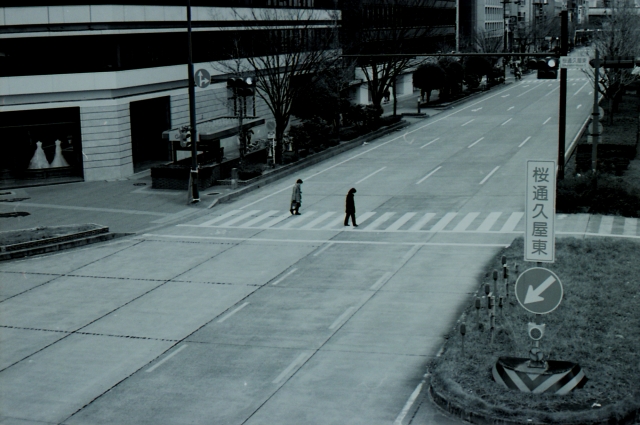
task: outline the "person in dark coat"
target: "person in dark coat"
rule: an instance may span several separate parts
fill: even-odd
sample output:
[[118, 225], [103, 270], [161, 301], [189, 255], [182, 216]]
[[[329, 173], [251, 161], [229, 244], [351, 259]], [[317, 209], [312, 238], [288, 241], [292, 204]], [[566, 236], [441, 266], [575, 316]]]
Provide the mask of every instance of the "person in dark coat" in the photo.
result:
[[294, 185], [292, 191], [291, 203], [290, 210], [291, 214], [296, 215], [300, 215], [299, 210], [301, 203], [301, 187], [300, 185], [304, 182], [299, 178]]
[[355, 213], [356, 211], [354, 197], [355, 192], [356, 194], [356, 188], [351, 188], [348, 193], [346, 197], [346, 208], [345, 210], [346, 214], [344, 222], [344, 226], [349, 226], [349, 217], [351, 217], [351, 220], [354, 227], [359, 227], [356, 223]]

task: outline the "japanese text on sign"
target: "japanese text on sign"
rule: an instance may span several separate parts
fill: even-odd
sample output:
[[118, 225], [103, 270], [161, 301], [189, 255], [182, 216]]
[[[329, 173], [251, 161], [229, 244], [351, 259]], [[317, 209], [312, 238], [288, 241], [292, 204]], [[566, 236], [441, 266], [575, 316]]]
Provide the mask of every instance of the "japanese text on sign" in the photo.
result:
[[554, 230], [555, 208], [555, 189], [556, 165], [555, 161], [527, 161], [526, 197], [525, 208], [525, 237], [524, 260], [536, 262], [554, 262], [555, 254], [555, 235]]
[[588, 65], [588, 57], [584, 56], [561, 56], [560, 59], [560, 65], [559, 63], [560, 68], [586, 68]]

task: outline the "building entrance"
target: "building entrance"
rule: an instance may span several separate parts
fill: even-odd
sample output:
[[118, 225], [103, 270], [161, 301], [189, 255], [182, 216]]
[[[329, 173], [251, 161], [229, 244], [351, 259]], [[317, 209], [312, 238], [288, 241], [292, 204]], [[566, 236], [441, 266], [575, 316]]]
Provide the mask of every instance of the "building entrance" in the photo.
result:
[[130, 113], [132, 153], [134, 172], [138, 172], [143, 171], [158, 163], [166, 162], [171, 160], [171, 148], [169, 142], [162, 139], [162, 132], [171, 129], [170, 116], [170, 98], [168, 96], [133, 102], [130, 103]]

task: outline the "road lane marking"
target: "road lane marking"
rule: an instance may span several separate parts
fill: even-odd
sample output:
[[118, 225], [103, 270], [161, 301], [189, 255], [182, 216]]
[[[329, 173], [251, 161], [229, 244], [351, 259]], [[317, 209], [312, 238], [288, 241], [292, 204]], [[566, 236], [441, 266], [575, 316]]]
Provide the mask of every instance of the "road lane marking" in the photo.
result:
[[502, 214], [501, 212], [491, 212], [487, 217], [476, 230], [476, 232], [489, 232], [491, 228]]
[[505, 98], [511, 95], [509, 94], [507, 94], [500, 97]]
[[385, 229], [385, 231], [395, 231], [397, 230], [414, 216], [417, 214], [414, 212], [408, 212], [410, 213], [406, 213], [392, 224], [392, 225]]
[[316, 211], [310, 211], [300, 216], [293, 216], [296, 217], [288, 221], [278, 228], [282, 229], [286, 229], [290, 228], [295, 225], [316, 214]]
[[589, 84], [589, 82], [587, 82], [583, 84], [573, 95], [574, 96], [578, 94], [583, 88]]
[[453, 220], [453, 218], [458, 214], [454, 212], [449, 212], [434, 225], [430, 230], [430, 232], [437, 232], [445, 228], [448, 223]]
[[478, 212], [471, 212], [473, 213], [469, 213], [456, 225], [452, 231], [455, 232], [461, 232], [465, 231], [470, 224], [475, 220], [480, 213]]
[[601, 234], [611, 234], [613, 225], [613, 221], [614, 217], [612, 216], [602, 216], [601, 220], [598, 233]]
[[507, 111], [512, 110], [510, 109], [514, 109], [514, 106], [512, 106], [508, 108]]
[[623, 234], [626, 235], [630, 235], [635, 236], [637, 232], [638, 220], [637, 218], [625, 218], [623, 230]]
[[527, 141], [531, 139], [531, 136], [527, 137], [519, 146], [518, 144], [518, 147], [522, 147]]
[[481, 185], [485, 183], [500, 167], [501, 166], [496, 166], [479, 184]]
[[480, 108], [473, 109], [470, 111], [475, 112], [476, 112], [482, 109], [482, 107], [478, 107]]
[[551, 117], [548, 118], [544, 121], [542, 125], [544, 125], [550, 121], [551, 119]]
[[515, 228], [520, 221], [524, 214], [523, 212], [513, 212], [508, 219], [502, 227], [500, 231], [502, 233], [509, 233], [513, 232]]
[[379, 290], [392, 276], [394, 274], [391, 272], [386, 272], [383, 276], [376, 281], [370, 288], [370, 290], [375, 291]]
[[461, 125], [461, 126], [465, 126], [470, 123], [474, 121], [476, 119], [471, 119], [471, 120]]
[[293, 371], [294, 368], [305, 359], [308, 355], [307, 353], [302, 353], [282, 372], [278, 376], [274, 381], [271, 382], [274, 384], [278, 384]]
[[359, 184], [364, 181], [370, 177], [371, 177], [381, 171], [385, 169], [387, 167], [385, 166], [374, 172], [368, 175], [357, 182], [355, 183], [356, 185]]
[[593, 91], [591, 91], [587, 94], [592, 95], [593, 93]]
[[[523, 96], [525, 94], [531, 91], [536, 89], [537, 88], [539, 87], [537, 86], [535, 86], [530, 89], [516, 96], [517, 97]], [[528, 86], [523, 86], [526, 87]]]
[[276, 218], [267, 222], [260, 226], [257, 227], [259, 228], [269, 228], [274, 225], [286, 219], [291, 216], [290, 212], [287, 212]]
[[389, 212], [385, 213], [379, 217], [366, 227], [363, 229], [370, 231], [376, 229], [382, 224], [386, 221], [390, 219], [395, 213], [393, 212]]
[[291, 270], [272, 283], [272, 285], [276, 285], [280, 283], [285, 279], [296, 271], [297, 271], [297, 268], [292, 268]]
[[427, 175], [417, 182], [416, 183], [416, 184], [420, 184], [421, 183], [432, 175], [439, 170], [443, 166], [440, 166], [438, 167], [432, 171]]
[[415, 401], [421, 392], [422, 388], [426, 382], [426, 380], [429, 375], [430, 374], [426, 374], [420, 384], [416, 387], [411, 395], [400, 413], [394, 421], [393, 425], [402, 425], [402, 423], [412, 406]]
[[238, 227], [245, 228], [247, 228], [279, 212], [278, 210], [271, 210], [253, 219]]
[[151, 372], [168, 360], [177, 354], [185, 348], [187, 347], [187, 343], [183, 345], [177, 349], [160, 361], [146, 370], [147, 373]]
[[220, 216], [205, 222], [200, 225], [201, 226], [206, 227], [212, 224], [216, 223], [234, 215], [242, 211], [238, 210], [235, 210], [226, 213]]
[[300, 229], [310, 229], [314, 227], [316, 225], [327, 219], [335, 214], [334, 212], [327, 212], [313, 220], [307, 224], [303, 226], [300, 227]]
[[173, 214], [153, 212], [149, 211], [118, 209], [91, 207], [74, 206], [50, 204], [35, 203], [29, 202], [15, 202], [15, 205], [21, 206], [41, 208], [70, 210], [103, 212], [112, 213], [119, 213], [137, 215], [149, 215], [161, 217], [172, 217]]
[[580, 109], [582, 106], [582, 104], [577, 105], [577, 108], [575, 109]]
[[[544, 97], [551, 95], [553, 93], [557, 90], [559, 90], [559, 86], [555, 88], [546, 94], [545, 95]], [[551, 87], [551, 84], [550, 85]]]
[[420, 149], [424, 148], [424, 147], [428, 146], [436, 141], [440, 139], [439, 137], [435, 139], [420, 147]]
[[426, 213], [420, 220], [410, 227], [409, 231], [414, 231], [419, 230], [437, 214], [433, 213]]
[[313, 256], [318, 256], [329, 248], [333, 245], [333, 242], [329, 242], [323, 247], [315, 253], [314, 252]]
[[508, 122], [512, 120], [512, 118], [509, 118], [508, 120], [501, 124], [501, 126], [503, 126], [508, 123]]
[[218, 320], [217, 323], [222, 323], [249, 304], [249, 302], [245, 302], [245, 303], [238, 307], [234, 310], [228, 314], [224, 317]]
[[324, 229], [331, 229], [338, 225], [342, 223], [343, 224], [344, 223], [344, 219], [342, 217], [338, 217], [321, 228]]
[[470, 145], [467, 147], [470, 148], [474, 146], [474, 145], [478, 143], [485, 138], [483, 137], [481, 137]]
[[330, 330], [334, 330], [335, 329], [344, 321], [354, 312], [356, 308], [354, 307], [350, 307], [340, 316], [330, 325], [328, 329]]
[[376, 212], [365, 212], [362, 216], [358, 217], [356, 215], [356, 222], [359, 223], [360, 223], [359, 226], [365, 221], [376, 214]]
[[403, 265], [413, 257], [421, 248], [420, 246], [415, 246], [411, 248], [402, 258], [401, 264]]
[[260, 212], [260, 210], [252, 210], [230, 220], [220, 225], [222, 227], [226, 227], [231, 226], [236, 223], [244, 219]]

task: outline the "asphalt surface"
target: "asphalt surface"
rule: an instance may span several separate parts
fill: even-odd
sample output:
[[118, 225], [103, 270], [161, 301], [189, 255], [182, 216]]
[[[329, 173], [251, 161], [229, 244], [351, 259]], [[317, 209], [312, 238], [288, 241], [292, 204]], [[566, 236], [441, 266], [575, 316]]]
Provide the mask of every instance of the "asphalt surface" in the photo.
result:
[[[222, 187], [204, 191], [201, 204], [186, 205], [186, 194], [151, 190], [148, 176], [140, 175], [125, 181], [85, 183], [14, 190], [12, 202], [0, 202], [1, 211], [28, 211], [30, 216], [0, 220], [7, 227], [99, 222], [117, 232], [135, 233], [108, 243], [17, 261], [0, 263], [0, 418], [2, 423], [131, 424], [211, 423], [222, 424], [459, 424], [425, 398], [427, 363], [439, 355], [445, 339], [476, 287], [488, 261], [523, 231], [524, 163], [527, 159], [554, 159], [557, 136], [557, 82], [538, 81], [530, 77], [416, 122], [406, 129], [349, 151], [229, 202], [208, 209]], [[558, 236], [638, 238], [637, 220], [583, 215], [556, 216]], [[588, 113], [588, 82], [570, 74], [568, 101], [568, 135], [574, 134]], [[356, 187], [358, 229], [342, 227], [344, 197], [350, 187]], [[287, 213], [291, 186], [298, 177], [304, 179], [301, 216], [293, 217]]]

